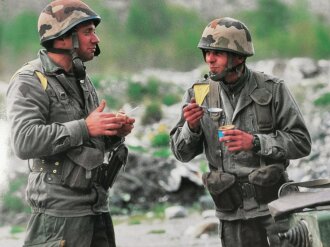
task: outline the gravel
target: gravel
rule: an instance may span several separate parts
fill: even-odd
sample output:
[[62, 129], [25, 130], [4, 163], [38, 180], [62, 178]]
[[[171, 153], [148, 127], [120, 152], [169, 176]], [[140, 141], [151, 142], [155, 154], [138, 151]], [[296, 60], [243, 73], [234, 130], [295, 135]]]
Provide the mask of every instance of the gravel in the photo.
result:
[[[210, 235], [204, 234], [200, 238], [196, 238], [191, 235], [187, 234], [191, 228], [199, 224], [205, 220], [198, 214], [194, 214], [187, 217], [167, 220], [161, 220], [145, 221], [140, 224], [131, 225], [126, 222], [115, 225], [117, 247], [193, 247], [221, 247], [221, 244], [217, 234]], [[0, 227], [0, 246], [13, 247], [20, 247], [23, 245], [24, 233], [10, 234], [11, 227], [7, 226], [5, 227]]]

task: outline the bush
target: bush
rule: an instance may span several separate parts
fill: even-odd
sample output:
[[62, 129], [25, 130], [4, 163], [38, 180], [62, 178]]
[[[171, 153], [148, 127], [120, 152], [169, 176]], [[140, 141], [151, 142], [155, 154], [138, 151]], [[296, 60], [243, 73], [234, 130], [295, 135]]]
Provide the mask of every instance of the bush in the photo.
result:
[[144, 115], [142, 117], [141, 123], [144, 125], [151, 124], [160, 121], [162, 117], [162, 113], [161, 106], [158, 102], [154, 102], [147, 105]]
[[324, 94], [320, 97], [314, 101], [314, 104], [317, 106], [329, 106], [330, 104], [330, 93], [328, 92]]
[[161, 149], [154, 151], [153, 154], [154, 157], [162, 158], [166, 158], [170, 157], [171, 153], [171, 150], [168, 148], [161, 148]]
[[169, 144], [170, 138], [168, 133], [160, 133], [156, 135], [152, 138], [152, 139], [151, 143], [153, 147], [165, 147], [169, 146]]
[[168, 106], [174, 105], [175, 104], [179, 102], [180, 102], [181, 98], [182, 97], [176, 94], [168, 94], [164, 96], [162, 101], [163, 103], [164, 104]]
[[27, 207], [23, 199], [20, 197], [19, 196], [7, 193], [7, 194], [4, 195], [3, 199], [3, 203], [5, 211], [10, 212], [18, 213], [25, 212]]
[[121, 103], [118, 98], [108, 94], [106, 94], [105, 96], [104, 94], [104, 98], [106, 101], [106, 105], [112, 109], [116, 109], [120, 107]]
[[25, 228], [21, 226], [12, 226], [10, 232], [11, 234], [15, 234], [24, 232], [25, 230]]
[[94, 75], [90, 75], [90, 78], [94, 86], [97, 90], [101, 88], [101, 82], [103, 78], [103, 76], [99, 74], [92, 74]]
[[144, 95], [144, 89], [142, 85], [140, 83], [136, 82], [129, 82], [128, 85], [128, 95], [129, 99], [135, 102], [140, 102]]
[[159, 95], [159, 87], [161, 83], [161, 81], [160, 81], [156, 78], [149, 78], [149, 79], [146, 86], [145, 90], [148, 95], [152, 98], [157, 98]]
[[3, 212], [9, 212], [7, 213], [14, 212], [12, 213], [30, 212], [30, 207], [29, 207], [24, 199], [24, 190], [27, 183], [27, 176], [24, 174], [19, 174], [17, 178], [14, 179], [9, 182], [9, 187], [8, 191], [4, 194], [2, 199], [3, 207]]

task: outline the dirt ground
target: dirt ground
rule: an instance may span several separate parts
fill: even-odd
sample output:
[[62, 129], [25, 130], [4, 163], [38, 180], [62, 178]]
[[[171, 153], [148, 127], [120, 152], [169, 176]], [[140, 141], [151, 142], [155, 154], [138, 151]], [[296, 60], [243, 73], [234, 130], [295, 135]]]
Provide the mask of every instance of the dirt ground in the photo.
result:
[[[205, 235], [200, 238], [195, 238], [185, 233], [192, 227], [201, 223], [203, 219], [200, 215], [196, 214], [184, 218], [180, 218], [162, 221], [156, 220], [149, 222], [143, 222], [139, 224], [132, 225], [125, 223], [116, 224], [115, 227], [117, 247], [191, 247], [221, 247], [220, 241], [217, 235]], [[0, 227], [0, 247], [22, 247], [23, 243], [24, 233], [14, 234], [10, 234], [11, 227]]]

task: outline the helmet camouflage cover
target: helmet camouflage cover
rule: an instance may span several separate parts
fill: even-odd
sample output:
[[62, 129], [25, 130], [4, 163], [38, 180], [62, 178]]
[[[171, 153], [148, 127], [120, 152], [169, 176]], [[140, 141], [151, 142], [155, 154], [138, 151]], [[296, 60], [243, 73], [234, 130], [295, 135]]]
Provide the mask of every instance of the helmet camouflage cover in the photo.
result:
[[39, 17], [38, 24], [38, 30], [41, 44], [44, 44], [44, 42], [55, 39], [61, 36], [77, 25], [85, 21], [94, 21], [95, 25], [98, 25], [101, 19], [88, 5], [79, 0], [57, 0], [51, 2], [44, 8]]
[[233, 18], [226, 17], [224, 18], [216, 19], [212, 21], [208, 24], [204, 30], [201, 38], [198, 45], [198, 48], [202, 49], [219, 50], [231, 52], [244, 56], [252, 56], [254, 53], [254, 49], [250, 33], [245, 24]]

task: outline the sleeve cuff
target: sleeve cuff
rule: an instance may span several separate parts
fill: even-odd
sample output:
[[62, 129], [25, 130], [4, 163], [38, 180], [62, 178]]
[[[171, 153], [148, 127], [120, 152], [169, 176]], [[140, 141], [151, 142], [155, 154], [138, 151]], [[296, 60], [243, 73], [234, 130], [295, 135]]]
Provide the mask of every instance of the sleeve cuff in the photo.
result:
[[80, 119], [82, 120], [69, 121], [71, 122], [63, 123], [63, 124], [67, 129], [69, 133], [70, 137], [70, 142], [71, 146], [78, 146], [83, 144], [83, 142], [89, 140], [90, 137], [89, 136], [87, 127], [84, 119]]
[[190, 130], [189, 126], [188, 126], [187, 122], [185, 122], [182, 128], [182, 135], [184, 139], [187, 144], [193, 142], [195, 140], [199, 140], [202, 134], [201, 128], [198, 133], [196, 133]]

